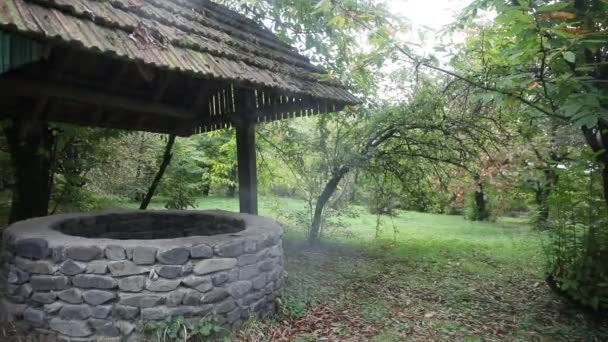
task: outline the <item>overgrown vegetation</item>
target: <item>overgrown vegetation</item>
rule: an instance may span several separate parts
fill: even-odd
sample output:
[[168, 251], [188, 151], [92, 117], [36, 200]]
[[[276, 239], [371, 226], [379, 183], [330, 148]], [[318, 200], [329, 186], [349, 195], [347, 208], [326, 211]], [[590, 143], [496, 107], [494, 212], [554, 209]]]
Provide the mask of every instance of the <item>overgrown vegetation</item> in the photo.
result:
[[163, 321], [151, 323], [147, 323], [145, 327], [145, 335], [146, 342], [175, 342], [218, 341], [231, 341], [225, 336], [230, 333], [219, 325], [209, 320], [204, 319], [196, 321], [188, 320], [181, 316], [177, 316]]

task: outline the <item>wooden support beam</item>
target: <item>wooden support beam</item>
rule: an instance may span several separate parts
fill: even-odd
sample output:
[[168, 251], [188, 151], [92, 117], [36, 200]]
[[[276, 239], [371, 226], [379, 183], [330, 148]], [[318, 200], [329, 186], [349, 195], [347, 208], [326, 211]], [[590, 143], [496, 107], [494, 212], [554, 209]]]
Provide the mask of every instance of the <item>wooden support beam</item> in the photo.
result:
[[238, 113], [233, 114], [231, 118], [236, 131], [238, 180], [239, 184], [239, 196], [240, 212], [257, 215], [258, 211], [257, 182], [257, 178], [255, 126], [255, 120], [251, 114], [256, 109], [254, 92], [240, 89], [236, 95]]
[[238, 169], [239, 196], [240, 212], [256, 215], [258, 214], [257, 181], [256, 156], [255, 122], [248, 120], [244, 120], [235, 125], [236, 130]]
[[93, 90], [88, 90], [77, 87], [68, 86], [50, 82], [43, 82], [14, 78], [0, 79], [0, 92], [5, 96], [18, 96], [28, 98], [45, 96], [77, 102], [101, 107], [123, 109], [129, 111], [146, 114], [187, 119], [193, 119], [197, 116], [192, 111], [183, 109], [152, 101], [138, 100], [122, 96], [113, 95]]

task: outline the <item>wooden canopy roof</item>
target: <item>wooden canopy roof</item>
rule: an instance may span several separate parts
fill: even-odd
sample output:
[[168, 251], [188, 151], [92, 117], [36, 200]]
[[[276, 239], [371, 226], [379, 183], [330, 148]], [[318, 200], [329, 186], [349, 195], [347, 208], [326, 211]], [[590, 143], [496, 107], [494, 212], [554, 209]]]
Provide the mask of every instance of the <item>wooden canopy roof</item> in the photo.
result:
[[0, 0], [0, 118], [30, 114], [34, 119], [185, 135], [227, 127], [237, 120], [270, 121], [289, 117], [318, 114], [342, 109], [346, 105], [355, 104], [359, 101], [342, 86], [327, 79], [325, 72], [255, 22], [224, 7], [206, 0]]

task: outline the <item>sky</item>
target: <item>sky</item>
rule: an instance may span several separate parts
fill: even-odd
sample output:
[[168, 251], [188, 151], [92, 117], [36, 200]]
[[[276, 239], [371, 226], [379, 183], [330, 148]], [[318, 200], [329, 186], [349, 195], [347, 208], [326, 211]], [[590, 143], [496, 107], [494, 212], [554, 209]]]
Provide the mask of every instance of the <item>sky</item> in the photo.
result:
[[[446, 26], [454, 22], [464, 7], [471, 3], [471, 0], [387, 0], [387, 3], [392, 12], [407, 18], [412, 27], [406, 39], [420, 43], [427, 54], [432, 52], [432, 47], [440, 43], [440, 33]], [[457, 40], [464, 39], [464, 37], [451, 37]], [[425, 32], [422, 36], [418, 32]]]
[[[438, 52], [433, 48], [442, 43], [463, 43], [466, 37], [463, 33], [447, 35], [442, 34], [446, 26], [454, 22], [460, 13], [473, 0], [385, 0], [392, 13], [406, 18], [410, 26], [403, 35], [399, 35], [399, 39], [410, 48], [414, 50], [417, 56], [427, 56], [432, 55], [438, 59], [441, 64], [445, 65], [449, 62], [451, 55]], [[380, 88], [379, 97], [388, 101], [401, 101], [407, 96], [413, 87], [405, 84], [403, 78], [394, 74], [402, 65], [398, 63], [389, 63], [381, 70], [385, 74], [384, 81], [379, 83]]]

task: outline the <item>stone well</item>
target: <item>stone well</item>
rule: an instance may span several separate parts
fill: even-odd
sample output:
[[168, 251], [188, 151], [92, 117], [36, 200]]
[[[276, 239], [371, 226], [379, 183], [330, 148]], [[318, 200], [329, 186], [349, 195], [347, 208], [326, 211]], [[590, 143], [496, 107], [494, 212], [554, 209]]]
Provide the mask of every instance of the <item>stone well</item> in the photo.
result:
[[255, 216], [219, 211], [120, 211], [112, 212], [56, 215], [19, 222], [7, 228], [3, 234], [2, 283], [5, 289], [0, 310], [4, 320], [13, 320], [32, 328], [67, 340], [88, 341], [137, 341], [142, 335], [146, 322], [162, 320], [172, 316], [181, 316], [193, 321], [210, 319], [228, 329], [237, 329], [253, 312], [263, 316], [274, 313], [276, 299], [284, 278], [283, 253], [281, 244], [282, 230], [274, 221]]

